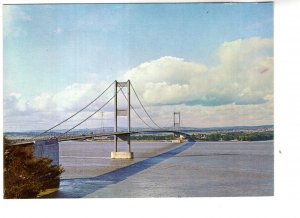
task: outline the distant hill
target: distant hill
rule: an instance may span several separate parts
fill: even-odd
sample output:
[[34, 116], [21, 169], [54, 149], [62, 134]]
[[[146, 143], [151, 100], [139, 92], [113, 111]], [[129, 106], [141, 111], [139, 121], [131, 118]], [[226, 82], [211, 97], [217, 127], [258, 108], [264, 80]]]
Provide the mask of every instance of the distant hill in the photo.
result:
[[[179, 129], [183, 132], [201, 132], [222, 131], [240, 131], [253, 130], [251, 131], [266, 129], [273, 129], [275, 125], [262, 125], [260, 126], [244, 126], [222, 127], [218, 127], [202, 128], [186, 127], [182, 127]], [[10, 138], [27, 138], [36, 136], [43, 132], [45, 130], [38, 130], [34, 131], [14, 132], [4, 132], [4, 135], [6, 135]], [[81, 129], [75, 130], [70, 132], [70, 134], [75, 135], [89, 134], [103, 132], [103, 128], [94, 128], [92, 129]], [[52, 131], [46, 134], [48, 136], [52, 135], [53, 136], [58, 136], [62, 134], [66, 131], [68, 130], [65, 129], [62, 129], [58, 130]], [[104, 127], [104, 132], [111, 132], [115, 131], [113, 127], [106, 127], [105, 129]], [[132, 128], [132, 130], [144, 130], [147, 128]], [[118, 131], [125, 131], [128, 129], [120, 127]], [[172, 128], [171, 128], [167, 128], [165, 129], [172, 130]]]
[[215, 131], [232, 131], [237, 130], [235, 131], [241, 130], [239, 131], [246, 130], [250, 130], [267, 129], [274, 129], [274, 125], [261, 125], [259, 126], [241, 126], [223, 127], [219, 127], [201, 128], [196, 128], [182, 127], [181, 129], [182, 131], [186, 131], [187, 130], [191, 132], [192, 131], [202, 132]]

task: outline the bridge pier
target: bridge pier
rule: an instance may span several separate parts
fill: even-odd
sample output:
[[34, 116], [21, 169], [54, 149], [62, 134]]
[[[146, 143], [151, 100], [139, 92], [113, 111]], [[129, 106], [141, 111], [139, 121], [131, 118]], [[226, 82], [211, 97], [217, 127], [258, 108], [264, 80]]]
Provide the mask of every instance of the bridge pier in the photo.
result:
[[[111, 158], [114, 159], [133, 159], [133, 152], [131, 152], [130, 137], [130, 132], [126, 133], [115, 133], [115, 140], [116, 150], [113, 152], [111, 152]], [[128, 152], [121, 152], [117, 150], [117, 145], [118, 139], [120, 139], [124, 141], [127, 141], [128, 148]]]
[[134, 152], [111, 152], [111, 159], [132, 159], [134, 158], [133, 153]]

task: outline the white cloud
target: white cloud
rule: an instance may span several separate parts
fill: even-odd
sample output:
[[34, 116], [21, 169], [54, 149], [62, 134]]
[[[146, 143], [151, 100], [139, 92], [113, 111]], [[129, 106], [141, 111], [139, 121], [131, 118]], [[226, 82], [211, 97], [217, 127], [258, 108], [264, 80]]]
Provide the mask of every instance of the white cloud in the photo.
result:
[[27, 101], [21, 94], [17, 93], [12, 93], [5, 97], [4, 100], [4, 129], [6, 131], [18, 131], [23, 130], [40, 129], [45, 128], [46, 124], [53, 120], [57, 120], [58, 116], [54, 111], [44, 110], [43, 104], [45, 103], [41, 101], [39, 105], [33, 105], [32, 102]]
[[18, 93], [10, 93], [6, 98], [5, 97], [3, 102], [4, 112], [4, 116], [10, 116], [23, 115], [27, 113], [28, 111], [32, 110], [29, 103]]
[[94, 88], [92, 84], [82, 84], [76, 83], [69, 86], [68, 86], [63, 90], [57, 93], [53, 96], [53, 101], [57, 104], [58, 110], [64, 111], [65, 110], [71, 110], [77, 107], [75, 106], [82, 103], [82, 102], [86, 102], [86, 98], [91, 98], [92, 94], [93, 94]]
[[[268, 99], [271, 100], [263, 104], [247, 105], [241, 105], [231, 104], [215, 106], [209, 106], [193, 105], [193, 106], [181, 104], [179, 105], [175, 105], [155, 106], [147, 107], [151, 115], [157, 124], [163, 127], [172, 127], [173, 123], [173, 112], [177, 111], [181, 113], [182, 126], [189, 127], [203, 127], [201, 128], [210, 127], [237, 126], [250, 126], [259, 125], [274, 124], [274, 115], [273, 102], [271, 98]], [[133, 112], [132, 119], [133, 126], [145, 126], [136, 116]], [[147, 122], [147, 123], [151, 124], [151, 121], [145, 116], [143, 117]], [[142, 114], [142, 110], [138, 112]]]
[[[171, 120], [173, 111], [181, 111], [184, 126], [202, 127], [273, 124], [273, 41], [269, 39], [252, 38], [223, 43], [215, 54], [218, 61], [216, 66], [208, 67], [203, 64], [190, 62], [180, 58], [168, 56], [144, 63], [128, 71], [121, 79], [125, 80], [130, 79], [154, 120], [160, 125], [165, 126], [167, 122]], [[23, 130], [34, 129], [45, 129], [56, 124], [81, 108], [103, 91], [112, 81], [108, 82], [93, 75], [90, 80], [70, 85], [56, 93], [42, 93], [29, 101], [19, 94], [12, 93], [4, 98], [4, 125], [5, 131], [19, 129]], [[58, 128], [68, 128], [82, 120], [94, 111], [113, 95], [112, 88], [108, 94], [103, 96], [100, 100], [70, 121], [69, 126], [63, 126]], [[86, 128], [99, 127], [100, 123], [100, 116], [98, 113]], [[144, 126], [134, 113], [132, 111], [132, 120], [133, 126]], [[112, 119], [112, 105], [107, 105], [105, 118]], [[137, 109], [145, 120], [150, 123], [141, 109]], [[132, 103], [137, 106], [137, 101], [132, 95]], [[107, 127], [113, 125], [111, 120], [106, 122]]]
[[190, 85], [191, 79], [200, 77], [208, 70], [204, 65], [186, 62], [182, 59], [173, 57], [163, 57], [159, 59], [151, 62], [144, 63], [133, 69], [129, 71], [125, 74], [124, 79], [131, 79], [135, 88], [136, 88], [137, 92], [141, 94], [144, 101], [149, 104], [170, 104], [179, 103], [188, 96], [189, 99], [194, 97]]
[[[21, 128], [30, 129], [43, 129], [51, 127], [80, 109], [92, 100], [104, 90], [108, 85], [104, 82], [100, 83], [94, 84], [89, 83], [83, 84], [75, 83], [54, 94], [42, 93], [31, 100], [27, 100], [20, 94], [16, 93], [12, 93], [4, 98], [4, 126], [6, 130], [18, 130], [22, 126], [18, 126], [16, 123], [26, 123], [31, 125], [26, 126], [25, 124]], [[112, 92], [108, 92], [81, 113], [68, 121], [65, 125], [59, 127], [61, 128], [70, 128], [88, 116], [102, 105], [109, 98], [113, 95]], [[99, 113], [94, 116], [97, 121], [99, 126]], [[106, 109], [112, 110], [111, 105], [107, 105]]]
[[269, 39], [251, 38], [253, 39], [239, 40], [223, 43], [217, 52], [218, 64], [210, 69], [202, 64], [189, 62], [179, 58], [173, 57], [164, 57], [150, 62], [144, 63], [126, 73], [123, 79], [130, 79], [146, 104], [153, 105], [183, 104], [192, 105], [221, 105], [234, 103], [243, 105], [252, 104], [260, 104], [266, 101], [266, 96], [273, 94], [273, 41]]
[[186, 106], [182, 106], [179, 110], [181, 113], [182, 118], [184, 122], [183, 124], [187, 126], [191, 126], [198, 127], [198, 126], [205, 127], [211, 127], [234, 126], [249, 126], [270, 124], [274, 124], [273, 103], [274, 102], [270, 101], [262, 104], [248, 105], [241, 105], [231, 104], [216, 106], [194, 106], [190, 107]]

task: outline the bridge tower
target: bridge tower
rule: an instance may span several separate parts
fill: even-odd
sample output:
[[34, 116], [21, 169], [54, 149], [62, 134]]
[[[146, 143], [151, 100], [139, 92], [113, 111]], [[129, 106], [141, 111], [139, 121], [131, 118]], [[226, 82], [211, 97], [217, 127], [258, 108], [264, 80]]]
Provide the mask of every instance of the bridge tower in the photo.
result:
[[[181, 121], [180, 116], [180, 112], [174, 112], [173, 115], [173, 131], [180, 131], [180, 123]], [[180, 135], [179, 135], [174, 132], [174, 137], [175, 139], [180, 138]]]
[[[111, 158], [114, 159], [132, 159], [133, 157], [133, 152], [131, 152], [130, 134], [131, 128], [131, 120], [130, 109], [131, 105], [130, 104], [130, 80], [126, 81], [128, 82], [121, 82], [115, 81], [115, 101], [114, 122], [114, 130], [115, 134], [114, 135], [114, 139], [115, 151], [111, 153]], [[128, 101], [127, 109], [118, 109], [118, 97], [119, 89], [122, 89], [123, 92], [123, 88], [127, 88], [127, 103]], [[126, 133], [118, 133], [118, 116], [127, 116], [128, 121], [127, 124], [128, 124], [127, 131]], [[127, 141], [128, 147], [128, 152], [122, 152], [118, 151], [118, 139], [123, 139], [121, 140]]]
[[181, 122], [180, 116], [180, 112], [174, 112], [173, 117], [173, 130], [176, 131], [180, 131], [180, 120]]

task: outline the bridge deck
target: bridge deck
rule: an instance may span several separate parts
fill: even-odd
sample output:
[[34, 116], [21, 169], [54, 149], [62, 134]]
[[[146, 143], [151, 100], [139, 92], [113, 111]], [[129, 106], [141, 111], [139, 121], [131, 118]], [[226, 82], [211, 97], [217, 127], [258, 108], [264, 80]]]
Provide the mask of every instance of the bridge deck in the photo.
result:
[[[98, 137], [115, 136], [113, 135], [121, 136], [131, 134], [153, 133], [173, 133], [183, 135], [187, 137], [190, 137], [190, 135], [186, 133], [178, 131], [168, 130], [138, 130], [140, 131], [121, 132], [112, 132], [93, 134], [77, 136], [71, 136], [63, 138], [58, 137], [58, 140], [59, 142], [64, 141], [69, 141], [90, 139], [91, 138]], [[36, 142], [34, 141], [30, 141], [28, 142], [18, 143], [14, 145], [29, 145], [34, 143]], [[48, 139], [46, 139], [39, 139], [35, 141], [46, 140]]]
[[72, 137], [63, 139], [59, 139], [59, 141], [79, 140], [82, 140], [97, 137], [101, 137], [117, 135], [118, 136], [132, 134], [152, 133], [170, 133], [181, 134], [187, 136], [189, 136], [189, 134], [177, 131], [167, 130], [142, 130], [140, 131], [121, 132], [115, 132], [105, 133], [93, 134], [76, 137]]

